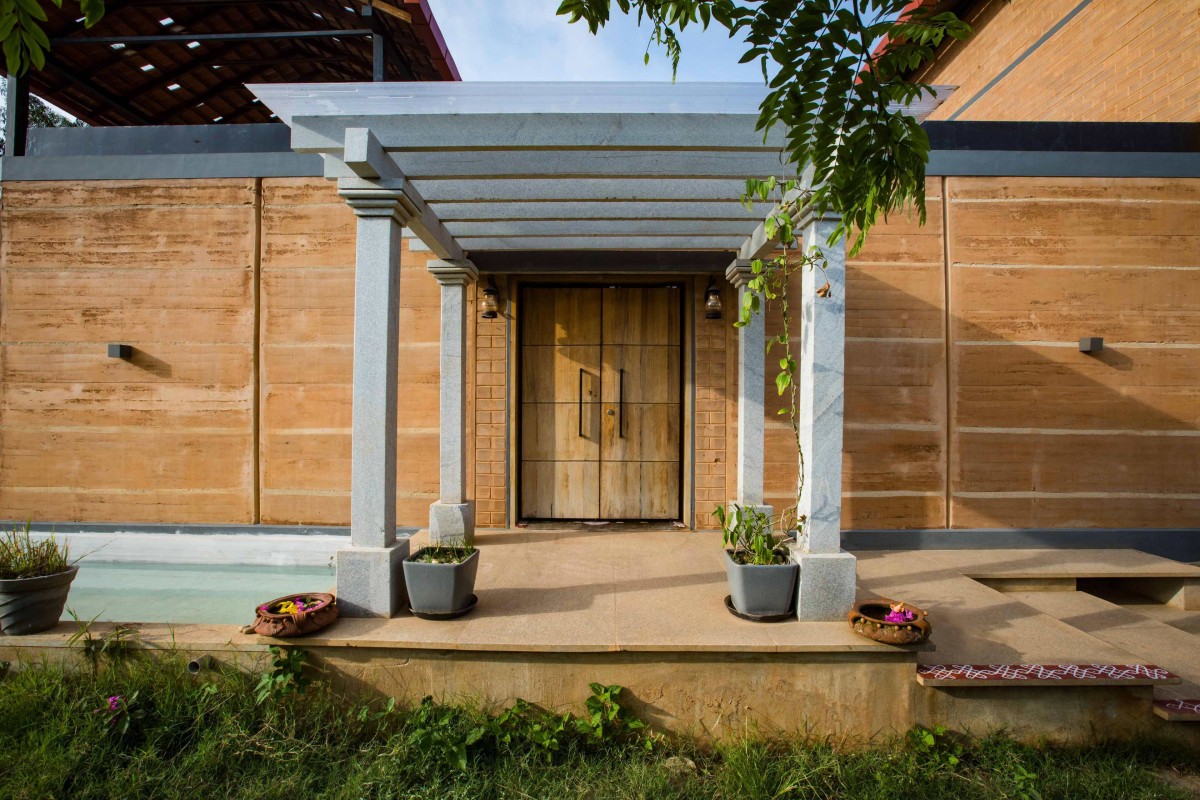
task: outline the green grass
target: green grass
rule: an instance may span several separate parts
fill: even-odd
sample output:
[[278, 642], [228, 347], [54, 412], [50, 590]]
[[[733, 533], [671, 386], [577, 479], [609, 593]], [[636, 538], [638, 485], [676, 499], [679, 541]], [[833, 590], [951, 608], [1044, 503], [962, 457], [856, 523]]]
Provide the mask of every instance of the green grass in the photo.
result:
[[26, 522], [23, 527], [14, 527], [0, 534], [0, 579], [12, 579], [29, 578], [53, 575], [66, 571], [71, 565], [68, 546], [57, 542], [53, 535], [43, 540], [36, 541], [31, 538], [31, 522]]
[[[1185, 798], [1154, 778], [1154, 769], [1173, 765], [1195, 770], [1186, 753], [1153, 743], [1100, 745], [1083, 748], [1021, 745], [1002, 735], [975, 741], [917, 731], [872, 750], [839, 752], [822, 743], [777, 741], [736, 743], [709, 753], [687, 741], [659, 741], [647, 752], [641, 732], [618, 726], [608, 739], [573, 731], [574, 720], [555, 738], [557, 753], [537, 744], [563, 718], [525, 710], [501, 725], [474, 710], [431, 706], [406, 711], [346, 700], [318, 681], [301, 692], [257, 702], [258, 676], [223, 670], [188, 677], [179, 659], [169, 656], [105, 661], [97, 672], [40, 666], [0, 674], [0, 798], [465, 798], [876, 798], [880, 800], [998, 798]], [[108, 713], [107, 697], [120, 695], [130, 702], [128, 731]], [[464, 770], [453, 753], [472, 731], [488, 731], [465, 750]], [[697, 768], [678, 768], [681, 759], [690, 759]]]

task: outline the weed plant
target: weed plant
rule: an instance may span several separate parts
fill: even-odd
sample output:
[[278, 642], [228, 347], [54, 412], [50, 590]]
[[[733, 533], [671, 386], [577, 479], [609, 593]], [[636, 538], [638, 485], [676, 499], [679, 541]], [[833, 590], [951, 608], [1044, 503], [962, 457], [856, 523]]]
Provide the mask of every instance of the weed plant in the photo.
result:
[[723, 533], [723, 542], [735, 562], [744, 565], [784, 565], [790, 563], [790, 557], [785, 544], [785, 538], [772, 533], [773, 522], [769, 515], [752, 506], [734, 504], [728, 510], [723, 506], [717, 506], [713, 513], [720, 525]]
[[[941, 731], [916, 730], [873, 750], [844, 750], [823, 742], [776, 739], [745, 740], [707, 751], [690, 742], [649, 737], [616, 702], [620, 687], [594, 685], [585, 716], [552, 714], [522, 702], [497, 714], [429, 701], [405, 710], [392, 701], [346, 699], [318, 680], [296, 691], [272, 693], [260, 702], [257, 676], [225, 668], [188, 676], [182, 658], [169, 654], [103, 660], [99, 670], [21, 665], [0, 676], [0, 798], [199, 798], [514, 798], [869, 798], [881, 800], [966, 800], [974, 798], [1181, 800], [1187, 796], [1157, 781], [1155, 767], [1196, 768], [1184, 752], [1151, 742], [1072, 748], [1024, 745], [1004, 736], [969, 741]], [[292, 665], [275, 666], [278, 675], [292, 671]]]
[[422, 548], [408, 560], [415, 562], [439, 564], [455, 564], [463, 562], [478, 550], [475, 546], [468, 544], [463, 540], [437, 544], [432, 543]]
[[31, 524], [27, 521], [23, 527], [13, 527], [0, 536], [0, 579], [30, 578], [53, 575], [66, 571], [71, 565], [67, 544], [58, 543], [52, 535], [43, 540], [35, 541], [31, 538]]

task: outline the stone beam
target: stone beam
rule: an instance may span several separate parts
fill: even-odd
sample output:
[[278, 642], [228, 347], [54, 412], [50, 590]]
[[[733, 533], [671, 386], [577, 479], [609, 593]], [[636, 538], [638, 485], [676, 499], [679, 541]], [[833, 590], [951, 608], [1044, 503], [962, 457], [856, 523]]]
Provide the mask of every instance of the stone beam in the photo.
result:
[[[777, 248], [779, 243], [778, 238], [768, 236], [765, 229], [765, 223], [760, 222], [754, 231], [741, 246], [738, 253], [738, 258], [743, 260], [750, 261], [766, 257]], [[795, 202], [801, 195], [801, 191], [797, 189], [787, 193], [784, 199], [784, 204]], [[793, 212], [792, 221], [794, 225], [798, 225], [805, 211], [802, 207]], [[783, 205], [776, 205], [766, 214], [761, 215], [763, 219], [778, 214]]]
[[585, 201], [530, 201], [532, 202], [499, 204], [491, 203], [457, 202], [437, 203], [435, 209], [439, 218], [447, 224], [453, 221], [474, 222], [541, 220], [667, 220], [690, 221], [696, 220], [737, 221], [748, 228], [762, 217], [757, 211], [744, 209], [737, 201], [716, 202], [678, 201], [663, 202], [647, 201], [613, 202]]
[[[296, 152], [332, 152], [341, 148], [345, 127], [371, 128], [388, 151], [451, 149], [460, 150], [530, 149], [640, 150], [670, 148], [680, 150], [766, 151], [779, 153], [786, 144], [786, 133], [777, 125], [765, 141], [761, 131], [756, 131], [757, 114], [702, 113], [563, 113], [381, 114], [316, 116], [303, 113], [291, 118], [292, 146]], [[278, 102], [271, 98], [264, 101], [278, 113]], [[255, 91], [266, 96], [268, 87], [260, 87]]]
[[527, 237], [463, 237], [457, 242], [468, 251], [501, 250], [589, 250], [597, 249], [626, 250], [675, 250], [696, 251], [703, 250], [734, 251], [743, 237], [735, 235], [715, 236], [691, 235], [667, 236], [616, 236], [597, 235], [593, 236]]
[[325, 177], [337, 180], [339, 192], [369, 192], [380, 188], [395, 193], [402, 208], [409, 228], [440, 258], [461, 259], [465, 255], [462, 247], [446, 229], [417, 189], [380, 145], [371, 129], [350, 127], [345, 129], [341, 148], [337, 154], [325, 154]]
[[621, 151], [599, 150], [486, 150], [418, 151], [393, 151], [389, 153], [407, 176], [415, 180], [439, 180], [489, 178], [553, 178], [572, 179], [595, 178], [639, 178], [661, 180], [713, 178], [734, 178], [743, 181], [748, 176], [783, 175], [785, 170], [776, 151], [680, 151], [668, 149]]

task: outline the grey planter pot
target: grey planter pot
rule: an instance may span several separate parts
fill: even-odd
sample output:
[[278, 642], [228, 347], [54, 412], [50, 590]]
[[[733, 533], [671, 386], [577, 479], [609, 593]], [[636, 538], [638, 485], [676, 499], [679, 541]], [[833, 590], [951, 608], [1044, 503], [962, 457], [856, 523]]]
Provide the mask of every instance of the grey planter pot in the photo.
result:
[[474, 589], [479, 560], [479, 551], [472, 553], [465, 561], [455, 564], [433, 564], [411, 560], [425, 552], [423, 547], [403, 562], [403, 570], [411, 607], [414, 611], [435, 614], [448, 614], [462, 610], [469, 605]]
[[752, 616], [775, 616], [789, 614], [794, 607], [796, 599], [796, 584], [799, 565], [795, 563], [780, 565], [742, 565], [735, 562], [726, 549], [726, 571], [733, 605], [740, 613]]
[[0, 631], [11, 636], [31, 634], [47, 630], [58, 624], [65, 606], [71, 584], [78, 572], [78, 566], [71, 566], [68, 570], [53, 575], [30, 578], [6, 579], [0, 580]]

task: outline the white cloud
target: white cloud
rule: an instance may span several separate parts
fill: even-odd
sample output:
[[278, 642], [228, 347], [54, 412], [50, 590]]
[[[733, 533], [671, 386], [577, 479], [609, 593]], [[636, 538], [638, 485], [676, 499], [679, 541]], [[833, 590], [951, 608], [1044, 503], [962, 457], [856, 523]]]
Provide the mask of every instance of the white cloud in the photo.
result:
[[[650, 32], [649, 26], [637, 27], [633, 19], [617, 13], [607, 26], [594, 37], [583, 23], [568, 24], [567, 18], [555, 15], [559, 0], [428, 0], [436, 20], [464, 80], [549, 81], [670, 81], [671, 67], [660, 47], [652, 45], [650, 66], [642, 62]], [[743, 49], [739, 41], [729, 41], [723, 28], [715, 26], [706, 31], [688, 29], [682, 38], [683, 54], [678, 77], [679, 81], [762, 81], [756, 66], [736, 64]]]

